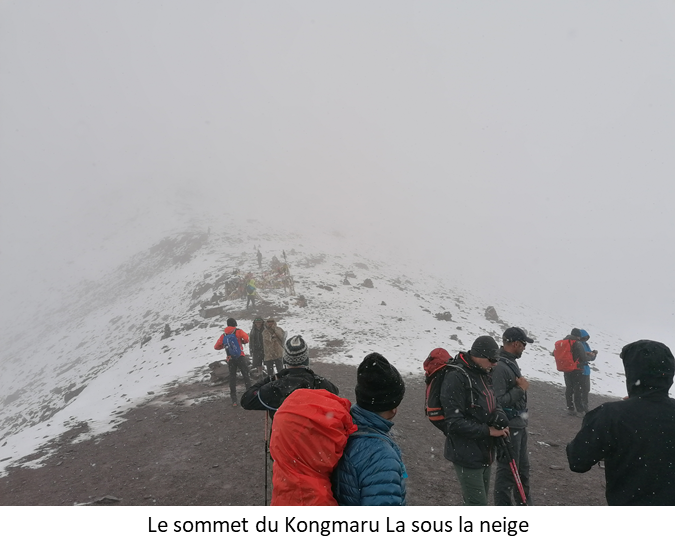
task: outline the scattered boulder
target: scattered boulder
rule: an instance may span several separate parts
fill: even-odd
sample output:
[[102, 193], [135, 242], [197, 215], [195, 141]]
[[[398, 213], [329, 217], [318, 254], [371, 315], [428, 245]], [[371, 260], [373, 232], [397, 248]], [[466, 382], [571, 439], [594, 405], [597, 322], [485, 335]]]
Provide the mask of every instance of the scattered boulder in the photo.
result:
[[445, 321], [452, 321], [452, 316], [450, 312], [449, 311], [445, 311], [445, 312], [435, 314], [435, 318], [438, 320]]
[[485, 313], [485, 318], [490, 321], [495, 322], [501, 322], [496, 310], [493, 306], [490, 306], [486, 308]]
[[299, 295], [296, 300], [296, 305], [299, 307], [303, 307], [301, 308], [307, 307], [308, 304], [306, 298], [303, 296], [305, 295]]
[[359, 262], [357, 262], [353, 264], [356, 267], [363, 270], [368, 270], [368, 266], [366, 264]]
[[346, 278], [345, 278], [342, 283], [344, 285], [350, 285], [350, 281]]
[[356, 278], [355, 272], [349, 271], [345, 274], [345, 278]]
[[224, 314], [224, 308], [221, 306], [214, 307], [206, 307], [200, 310], [200, 316], [204, 318], [210, 318], [218, 316]]
[[387, 305], [385, 301], [383, 300], [381, 303], [382, 306], [386, 306]]
[[212, 289], [212, 284], [206, 283], [204, 283], [197, 287], [196, 287], [192, 294], [192, 298], [193, 300], [199, 298], [209, 290]]
[[229, 380], [229, 371], [227, 363], [223, 361], [219, 360], [209, 364], [211, 382], [215, 384], [224, 382]]
[[162, 334], [161, 340], [163, 340], [169, 338], [171, 335], [172, 333], [169, 323], [165, 324], [163, 335]]
[[324, 290], [331, 291], [334, 289], [330, 286], [326, 285], [317, 285], [317, 287], [322, 289]]
[[371, 279], [365, 279], [363, 283], [361, 285], [362, 287], [371, 288], [375, 288]]

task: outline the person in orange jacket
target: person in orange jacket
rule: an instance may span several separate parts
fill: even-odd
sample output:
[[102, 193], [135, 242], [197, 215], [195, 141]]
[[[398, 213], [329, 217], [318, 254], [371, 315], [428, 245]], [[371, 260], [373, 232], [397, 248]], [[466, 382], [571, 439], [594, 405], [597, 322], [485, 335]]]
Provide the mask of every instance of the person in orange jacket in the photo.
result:
[[[241, 371], [247, 389], [251, 387], [251, 384], [248, 367], [243, 345], [249, 343], [249, 337], [247, 333], [237, 327], [237, 321], [233, 318], [228, 318], [226, 328], [214, 346], [214, 349], [219, 350], [226, 349], [228, 355], [227, 359], [229, 371], [230, 395], [233, 407], [236, 407], [238, 403], [236, 388], [236, 380], [237, 370]], [[237, 339], [233, 341], [228, 336], [233, 336]]]

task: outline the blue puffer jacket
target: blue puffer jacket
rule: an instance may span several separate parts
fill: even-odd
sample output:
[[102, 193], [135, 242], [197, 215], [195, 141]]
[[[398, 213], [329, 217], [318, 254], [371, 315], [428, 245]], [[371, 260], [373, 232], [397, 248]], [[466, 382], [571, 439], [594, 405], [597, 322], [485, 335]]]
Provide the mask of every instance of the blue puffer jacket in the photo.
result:
[[388, 435], [393, 423], [374, 413], [355, 405], [351, 409], [353, 421], [358, 427], [358, 431], [350, 436], [345, 450], [333, 475], [333, 493], [339, 505], [356, 506], [362, 505], [367, 506], [405, 505], [405, 480], [407, 476], [400, 449]]
[[[590, 337], [587, 331], [583, 329], [580, 329], [580, 333], [581, 343], [587, 353], [587, 358], [591, 361], [596, 357], [593, 355], [589, 355], [592, 351], [590, 346], [587, 341], [583, 340], [584, 338], [588, 338]], [[585, 364], [582, 369], [582, 374], [588, 376], [592, 373], [589, 365]]]

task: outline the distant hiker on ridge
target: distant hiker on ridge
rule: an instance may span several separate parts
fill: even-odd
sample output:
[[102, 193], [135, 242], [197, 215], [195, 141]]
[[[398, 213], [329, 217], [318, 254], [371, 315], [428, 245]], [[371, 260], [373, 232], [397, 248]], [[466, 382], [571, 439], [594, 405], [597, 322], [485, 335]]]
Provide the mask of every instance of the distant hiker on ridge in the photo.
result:
[[259, 249], [257, 251], [257, 260], [259, 268], [260, 269], [262, 269], [262, 255]]
[[256, 317], [253, 322], [253, 325], [249, 334], [250, 339], [249, 348], [252, 360], [252, 369], [260, 369], [260, 374], [262, 375], [264, 359], [264, 346], [263, 342], [264, 320], [260, 317]]
[[262, 334], [264, 350], [264, 361], [268, 376], [274, 375], [276, 365], [276, 373], [282, 372], [283, 368], [284, 342], [286, 334], [282, 328], [277, 326], [276, 322], [271, 316], [265, 323], [265, 327]]
[[246, 387], [249, 388], [251, 384], [243, 345], [249, 343], [249, 336], [242, 330], [237, 328], [237, 321], [233, 318], [227, 318], [227, 326], [223, 333], [214, 346], [214, 349], [219, 350], [225, 349], [228, 356], [227, 359], [229, 371], [229, 375], [230, 395], [233, 406], [237, 406], [236, 379], [237, 369], [241, 372], [245, 382]]
[[246, 285], [245, 289], [247, 296], [247, 300], [246, 309], [249, 309], [250, 304], [255, 308], [255, 299], [257, 292], [257, 290], [254, 278], [251, 278]]

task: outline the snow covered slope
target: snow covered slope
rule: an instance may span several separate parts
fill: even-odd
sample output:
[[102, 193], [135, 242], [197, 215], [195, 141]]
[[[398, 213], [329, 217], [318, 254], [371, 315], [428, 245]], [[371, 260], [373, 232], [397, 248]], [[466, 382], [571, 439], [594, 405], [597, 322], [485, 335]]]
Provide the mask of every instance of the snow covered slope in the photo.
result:
[[[499, 341], [505, 326], [522, 326], [535, 339], [520, 363], [527, 378], [563, 384], [550, 355], [554, 341], [565, 336], [578, 321], [561, 321], [525, 306], [504, 301], [494, 305], [501, 321], [486, 320], [486, 301], [453, 281], [453, 275], [432, 275], [402, 262], [385, 261], [380, 252], [359, 246], [337, 234], [262, 231], [251, 240], [204, 227], [204, 231], [191, 230], [166, 237], [98, 280], [90, 280], [42, 307], [31, 331], [6, 330], [0, 379], [0, 473], [66, 430], [87, 423], [81, 440], [113, 428], [127, 410], [173, 383], [204, 378], [208, 364], [224, 356], [212, 349], [229, 315], [235, 315], [241, 328], [249, 332], [256, 311], [244, 312], [245, 299], [224, 300], [225, 283], [235, 272], [262, 275], [274, 255], [282, 260], [285, 252], [295, 283], [296, 296], [287, 295], [282, 288], [258, 289], [266, 311], [277, 313], [278, 324], [291, 335], [301, 333], [314, 353], [314, 359], [357, 366], [364, 355], [375, 350], [385, 355], [405, 375], [422, 379], [422, 362], [433, 347], [444, 347], [452, 353], [468, 349], [477, 336], [490, 333]], [[593, 348], [600, 351], [592, 377], [594, 393], [622, 396], [625, 391], [619, 354], [623, 341], [587, 326]], [[207, 306], [223, 306], [223, 315], [205, 319], [200, 313]], [[44, 451], [22, 464], [36, 467], [44, 457]], [[259, 270], [254, 252], [258, 246], [263, 254], [263, 271]], [[300, 294], [307, 301], [304, 307], [296, 299]], [[373, 287], [362, 285], [369, 278]]]

